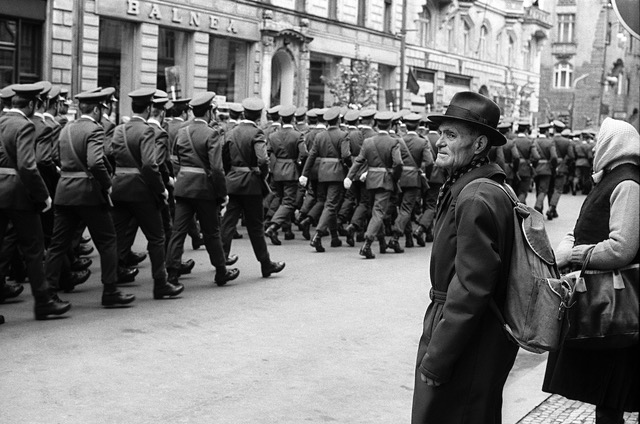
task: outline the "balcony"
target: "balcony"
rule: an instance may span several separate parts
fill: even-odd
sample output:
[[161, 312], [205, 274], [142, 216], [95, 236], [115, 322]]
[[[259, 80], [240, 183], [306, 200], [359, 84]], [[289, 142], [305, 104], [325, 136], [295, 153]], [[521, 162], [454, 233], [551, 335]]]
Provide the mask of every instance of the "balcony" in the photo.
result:
[[545, 29], [550, 29], [552, 26], [552, 22], [550, 13], [542, 10], [535, 6], [525, 8], [524, 20], [524, 24], [536, 25]]
[[553, 42], [552, 45], [552, 55], [557, 56], [574, 56], [577, 52], [577, 43], [567, 43]]

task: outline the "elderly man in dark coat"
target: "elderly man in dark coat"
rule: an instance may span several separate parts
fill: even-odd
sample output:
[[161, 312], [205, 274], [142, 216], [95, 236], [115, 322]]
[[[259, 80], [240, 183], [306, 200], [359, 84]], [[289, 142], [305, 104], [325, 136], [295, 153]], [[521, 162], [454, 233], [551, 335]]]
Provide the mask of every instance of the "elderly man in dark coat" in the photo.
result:
[[513, 241], [513, 205], [507, 195], [499, 188], [487, 182], [469, 183], [480, 178], [488, 178], [503, 184], [506, 176], [498, 165], [489, 163], [487, 155], [492, 145], [502, 145], [507, 141], [496, 129], [500, 114], [499, 107], [485, 96], [470, 92], [460, 92], [454, 96], [445, 114], [428, 116], [439, 125], [436, 165], [445, 169], [448, 176], [439, 193], [436, 210], [435, 235], [430, 267], [431, 302], [426, 311], [423, 333], [419, 344], [412, 414], [412, 423], [492, 424], [501, 422], [502, 392], [508, 374], [513, 365], [518, 348], [509, 339], [489, 306], [491, 299], [503, 307]]

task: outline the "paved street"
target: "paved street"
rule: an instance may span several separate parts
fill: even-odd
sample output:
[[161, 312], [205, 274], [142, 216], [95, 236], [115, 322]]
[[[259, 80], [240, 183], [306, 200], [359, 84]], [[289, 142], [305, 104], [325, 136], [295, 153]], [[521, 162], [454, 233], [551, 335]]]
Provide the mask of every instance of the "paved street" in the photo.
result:
[[[137, 282], [126, 288], [138, 297], [132, 308], [106, 310], [99, 306], [101, 289], [95, 252], [92, 278], [73, 293], [60, 295], [74, 304], [68, 318], [42, 322], [33, 321], [32, 300], [25, 292], [17, 302], [0, 306], [8, 322], [0, 327], [0, 334], [4, 359], [0, 364], [0, 383], [4, 389], [0, 407], [0, 423], [290, 423], [313, 422], [363, 423], [400, 423], [409, 421], [416, 349], [429, 290], [428, 271], [430, 247], [408, 249], [404, 255], [388, 254], [369, 261], [359, 258], [356, 247], [328, 248], [326, 254], [315, 253], [299, 235], [295, 241], [269, 247], [273, 260], [285, 260], [288, 266], [282, 273], [264, 280], [246, 237], [234, 241], [233, 251], [240, 255], [241, 276], [233, 284], [220, 288], [212, 284], [213, 274], [204, 250], [191, 251], [188, 241], [185, 257], [197, 260], [195, 272], [182, 280], [187, 288], [180, 299], [153, 301], [149, 262], [143, 262]], [[540, 391], [545, 356], [521, 352], [505, 391], [505, 423], [516, 423], [549, 396]], [[563, 196], [559, 209], [561, 217], [547, 224], [553, 245], [573, 226], [584, 196]], [[144, 250], [143, 238], [138, 238], [135, 249]]]

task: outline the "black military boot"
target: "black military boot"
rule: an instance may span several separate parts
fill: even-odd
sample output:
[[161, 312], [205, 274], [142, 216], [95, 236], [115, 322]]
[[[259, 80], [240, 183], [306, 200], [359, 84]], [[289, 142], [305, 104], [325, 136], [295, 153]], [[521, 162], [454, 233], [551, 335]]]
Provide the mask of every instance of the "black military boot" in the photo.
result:
[[390, 241], [389, 240], [388, 247], [391, 249], [396, 253], [404, 253], [404, 249], [402, 249], [399, 243], [399, 235], [395, 234], [394, 235]]
[[14, 298], [18, 296], [23, 292], [24, 288], [21, 284], [10, 283], [6, 281], [4, 276], [0, 276], [0, 304], [5, 302], [5, 300]]
[[120, 292], [115, 284], [105, 284], [103, 288], [103, 293], [102, 295], [101, 304], [106, 307], [117, 306], [123, 306], [131, 303], [135, 300], [135, 296], [131, 294], [127, 294]]
[[345, 228], [343, 223], [341, 222], [340, 221], [337, 225], [337, 231], [340, 236], [345, 236], [347, 235], [347, 231]]
[[269, 277], [272, 274], [281, 272], [285, 267], [285, 262], [272, 262], [271, 260], [261, 263], [261, 268], [262, 276], [265, 278]]
[[355, 225], [353, 224], [349, 224], [346, 229], [347, 234], [346, 235], [346, 240], [347, 244], [351, 247], [355, 246], [354, 234], [356, 233], [357, 229]]
[[70, 293], [74, 290], [75, 286], [82, 284], [88, 280], [91, 274], [91, 270], [86, 269], [81, 271], [72, 271], [61, 276], [59, 283], [59, 288], [66, 293]]
[[234, 254], [230, 254], [226, 259], [226, 263], [225, 264], [226, 266], [230, 266], [234, 264], [238, 261], [239, 257], [239, 256]]
[[317, 252], [325, 252], [325, 248], [322, 245], [321, 239], [322, 235], [319, 231], [316, 231], [310, 243], [311, 246], [314, 247]]
[[61, 315], [67, 312], [71, 309], [71, 304], [66, 301], [62, 301], [56, 294], [50, 295], [44, 294], [46, 295], [37, 295], [35, 298], [35, 302], [34, 311], [36, 320], [45, 320], [51, 315]]
[[265, 231], [265, 235], [270, 239], [273, 245], [280, 245], [283, 243], [278, 239], [278, 235], [277, 232], [279, 228], [279, 225], [275, 224], [271, 224]]
[[425, 242], [426, 242], [430, 243], [434, 241], [434, 229], [433, 224], [426, 230], [425, 235]]
[[416, 239], [416, 243], [421, 247], [425, 247], [426, 245], [424, 235], [425, 235], [425, 231], [423, 225], [419, 225], [413, 233], [413, 237]]
[[147, 255], [145, 252], [141, 252], [137, 253], [138, 252], [129, 251], [129, 252], [126, 256], [123, 262], [123, 266], [126, 267], [132, 267], [137, 265], [146, 259]]
[[154, 280], [153, 295], [154, 299], [162, 299], [165, 297], [173, 297], [179, 295], [184, 290], [184, 286], [180, 283], [173, 284], [165, 280]]
[[284, 239], [287, 240], [294, 240], [295, 238], [295, 234], [291, 230], [289, 227], [289, 229], [285, 231], [284, 235]]
[[232, 268], [228, 269], [224, 268], [220, 268], [222, 269], [216, 270], [216, 275], [214, 281], [216, 285], [220, 286], [224, 286], [228, 282], [234, 280], [238, 277], [240, 272], [237, 268]]
[[371, 247], [373, 240], [366, 237], [364, 243], [359, 252], [359, 256], [360, 255], [366, 258], [364, 259], [371, 259], [375, 258], [375, 254], [373, 254]]
[[310, 228], [312, 221], [311, 217], [307, 217], [300, 221], [300, 222], [298, 226], [303, 236], [306, 240], [310, 240], [311, 236], [310, 235]]
[[410, 230], [406, 230], [404, 234], [405, 238], [405, 248], [412, 248], [414, 247], [414, 243], [412, 233], [413, 232], [409, 229]]
[[339, 233], [338, 230], [331, 230], [331, 247], [340, 247], [342, 246], [342, 242], [339, 237]]
[[382, 254], [386, 254], [388, 246], [384, 235], [379, 235], [377, 238], [379, 245], [379, 252]]
[[195, 265], [195, 261], [193, 259], [189, 259], [186, 261], [182, 262], [179, 266], [178, 271], [179, 275], [181, 275], [190, 274], [193, 269]]
[[118, 275], [118, 279], [117, 284], [124, 284], [134, 282], [135, 278], [140, 271], [136, 268], [119, 267], [117, 275]]

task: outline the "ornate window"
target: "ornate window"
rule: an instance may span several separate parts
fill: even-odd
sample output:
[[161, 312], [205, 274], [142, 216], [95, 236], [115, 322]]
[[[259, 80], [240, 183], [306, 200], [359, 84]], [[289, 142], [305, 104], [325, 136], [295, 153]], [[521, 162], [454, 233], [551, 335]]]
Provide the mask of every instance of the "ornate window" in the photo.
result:
[[514, 66], [515, 64], [515, 49], [516, 41], [514, 36], [510, 34], [508, 35], [507, 56], [507, 66]]
[[423, 6], [422, 12], [418, 14], [418, 18], [416, 22], [418, 29], [418, 38], [419, 36], [418, 44], [423, 47], [428, 47], [431, 43], [431, 14], [426, 6]]
[[463, 42], [462, 49], [462, 54], [467, 54], [470, 52], [471, 46], [471, 28], [467, 21], [463, 19], [463, 25], [462, 38]]
[[478, 54], [480, 59], [488, 59], [488, 47], [489, 31], [487, 25], [482, 25], [480, 29], [480, 35], [478, 49]]
[[557, 41], [561, 43], [574, 43], [574, 32], [575, 14], [558, 14], [557, 35]]
[[455, 17], [452, 17], [447, 21], [446, 26], [447, 43], [448, 49], [451, 52], [455, 51], [456, 44], [455, 39]]
[[560, 62], [555, 65], [554, 70], [554, 88], [567, 89], [572, 87], [573, 77], [573, 69], [572, 65], [567, 62]]

